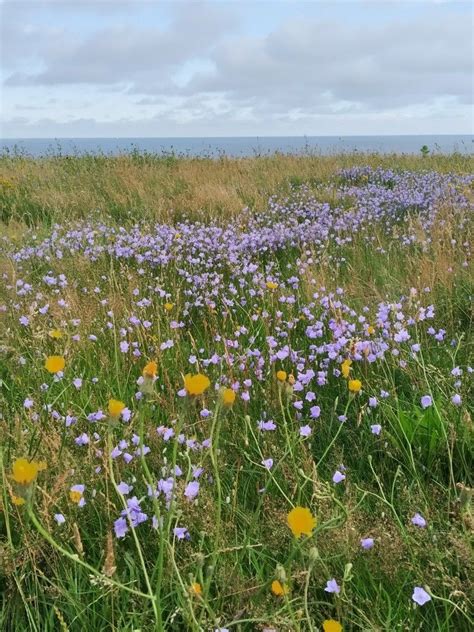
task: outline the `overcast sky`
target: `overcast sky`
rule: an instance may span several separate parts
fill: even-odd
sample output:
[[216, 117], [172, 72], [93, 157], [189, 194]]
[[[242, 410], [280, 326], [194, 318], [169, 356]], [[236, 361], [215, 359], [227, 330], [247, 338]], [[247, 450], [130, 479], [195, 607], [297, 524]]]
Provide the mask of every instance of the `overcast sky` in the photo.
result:
[[224, 136], [473, 133], [473, 77], [472, 2], [413, 0], [302, 2], [295, 0], [264, 1], [226, 0], [214, 1], [164, 0], [69, 0], [1, 0], [1, 137], [194, 136]]

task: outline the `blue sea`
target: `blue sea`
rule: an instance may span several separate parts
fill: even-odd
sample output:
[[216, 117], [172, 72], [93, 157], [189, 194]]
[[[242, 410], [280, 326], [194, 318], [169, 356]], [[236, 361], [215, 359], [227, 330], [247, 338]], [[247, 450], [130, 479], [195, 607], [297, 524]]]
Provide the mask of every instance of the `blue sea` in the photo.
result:
[[454, 152], [465, 154], [474, 154], [474, 135], [388, 135], [386, 136], [323, 136], [277, 137], [149, 138], [58, 138], [6, 139], [0, 140], [0, 154], [6, 151], [27, 154], [34, 156], [97, 154], [118, 155], [133, 152], [148, 152], [153, 154], [218, 157], [223, 155], [231, 157], [244, 157], [282, 153], [327, 155], [352, 152], [368, 153], [367, 152], [407, 154], [419, 154], [422, 146], [426, 145], [432, 153], [450, 154]]

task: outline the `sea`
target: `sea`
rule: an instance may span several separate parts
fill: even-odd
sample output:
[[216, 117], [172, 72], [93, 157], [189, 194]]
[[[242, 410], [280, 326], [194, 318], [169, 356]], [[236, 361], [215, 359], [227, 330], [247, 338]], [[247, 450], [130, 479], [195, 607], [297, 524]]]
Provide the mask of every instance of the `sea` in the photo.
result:
[[30, 155], [36, 157], [59, 155], [65, 156], [87, 154], [121, 155], [133, 152], [195, 157], [246, 157], [270, 155], [276, 153], [326, 155], [357, 152], [361, 153], [402, 154], [419, 154], [422, 147], [427, 147], [430, 153], [441, 154], [450, 154], [455, 153], [474, 154], [474, 135], [394, 135], [374, 136], [315, 136], [275, 137], [271, 136], [253, 137], [222, 137], [130, 138], [22, 138], [0, 139], [0, 154], [11, 153]]

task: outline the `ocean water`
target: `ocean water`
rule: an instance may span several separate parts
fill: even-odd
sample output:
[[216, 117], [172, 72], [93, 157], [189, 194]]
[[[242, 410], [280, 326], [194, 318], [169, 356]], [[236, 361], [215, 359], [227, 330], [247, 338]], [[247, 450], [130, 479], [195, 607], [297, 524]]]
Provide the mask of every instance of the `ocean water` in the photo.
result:
[[57, 155], [79, 155], [85, 153], [118, 155], [134, 151], [158, 154], [168, 154], [173, 153], [177, 155], [218, 157], [222, 155], [234, 157], [243, 157], [271, 154], [277, 152], [297, 154], [306, 153], [325, 155], [358, 151], [362, 153], [368, 152], [418, 154], [422, 146], [426, 145], [432, 153], [449, 154], [455, 152], [466, 154], [474, 154], [474, 135], [411, 135], [393, 136], [340, 136], [270, 137], [161, 138], [88, 138], [0, 139], [0, 153], [7, 151], [28, 154], [34, 156]]

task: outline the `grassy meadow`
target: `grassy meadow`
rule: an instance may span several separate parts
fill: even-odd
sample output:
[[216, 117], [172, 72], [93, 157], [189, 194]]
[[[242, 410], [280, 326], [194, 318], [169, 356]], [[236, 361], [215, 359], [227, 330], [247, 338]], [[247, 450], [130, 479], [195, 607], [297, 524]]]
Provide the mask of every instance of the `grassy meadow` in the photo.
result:
[[473, 629], [472, 486], [472, 224], [474, 196], [474, 156], [280, 155], [238, 159], [189, 158], [135, 153], [127, 156], [52, 156], [41, 159], [5, 154], [0, 159], [0, 629], [5, 631], [224, 632], [469, 631]]

